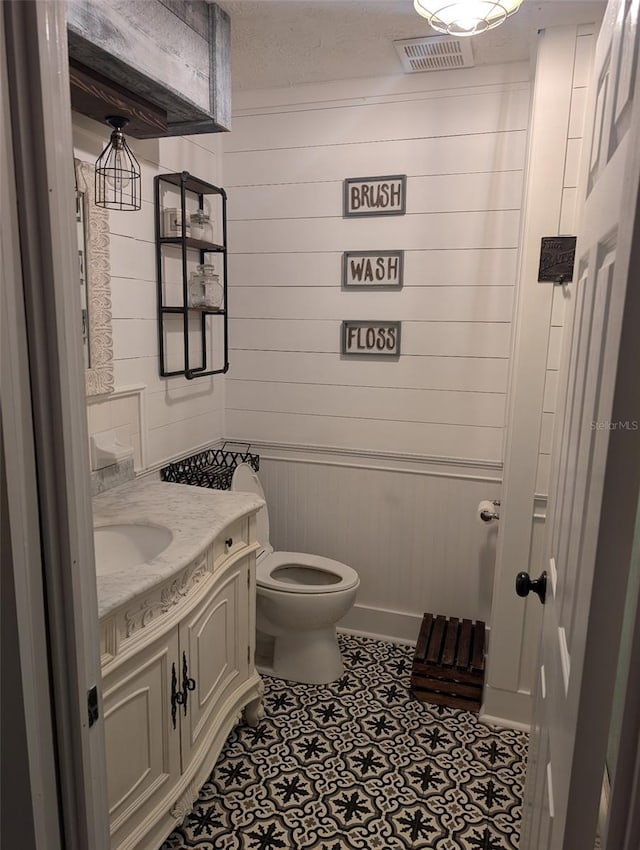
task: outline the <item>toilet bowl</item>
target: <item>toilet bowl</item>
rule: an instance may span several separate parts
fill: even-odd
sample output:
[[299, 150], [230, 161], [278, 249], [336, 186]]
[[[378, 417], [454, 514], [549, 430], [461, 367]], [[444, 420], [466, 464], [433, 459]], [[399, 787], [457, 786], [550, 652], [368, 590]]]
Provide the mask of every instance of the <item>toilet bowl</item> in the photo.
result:
[[[356, 571], [345, 564], [320, 556], [305, 553], [274, 551], [269, 542], [269, 522], [266, 504], [258, 513], [256, 520], [258, 545], [256, 576], [256, 663], [259, 670], [275, 677], [303, 683], [326, 684], [342, 677], [344, 667], [337, 640], [336, 624], [353, 606], [360, 581]], [[234, 472], [231, 489], [237, 492], [250, 492], [265, 498], [258, 476], [248, 464], [240, 464]]]

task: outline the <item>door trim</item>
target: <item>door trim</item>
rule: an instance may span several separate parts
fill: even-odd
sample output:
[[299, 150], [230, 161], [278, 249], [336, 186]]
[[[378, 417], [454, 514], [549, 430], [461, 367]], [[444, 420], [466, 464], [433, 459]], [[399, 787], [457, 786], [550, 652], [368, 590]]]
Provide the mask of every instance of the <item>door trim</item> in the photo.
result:
[[105, 850], [109, 847], [103, 721], [88, 727], [87, 692], [92, 685], [100, 686], [100, 669], [96, 586], [94, 564], [87, 430], [78, 292], [78, 275], [73, 192], [74, 183], [65, 4], [27, 1], [1, 4], [6, 30], [7, 76], [11, 115], [9, 127], [12, 134], [29, 368], [17, 376], [31, 396], [40, 533], [44, 574], [47, 638], [53, 695], [60, 803], [65, 847], [69, 850]]
[[2, 717], [12, 716], [11, 730], [2, 729], [3, 768], [16, 759], [24, 770], [8, 768], [14, 776], [3, 778], [3, 805], [13, 810], [19, 807], [22, 823], [9, 818], [2, 820], [2, 838], [7, 844], [34, 843], [35, 850], [61, 850], [61, 839], [56, 790], [58, 784], [47, 658], [47, 642], [41, 557], [31, 402], [28, 381], [28, 360], [15, 185], [7, 68], [4, 17], [0, 13], [0, 78], [2, 119], [0, 123], [0, 197], [4, 199], [5, 212], [0, 221], [0, 251], [3, 275], [0, 290], [0, 382], [3, 400], [0, 424], [0, 539], [2, 543]]

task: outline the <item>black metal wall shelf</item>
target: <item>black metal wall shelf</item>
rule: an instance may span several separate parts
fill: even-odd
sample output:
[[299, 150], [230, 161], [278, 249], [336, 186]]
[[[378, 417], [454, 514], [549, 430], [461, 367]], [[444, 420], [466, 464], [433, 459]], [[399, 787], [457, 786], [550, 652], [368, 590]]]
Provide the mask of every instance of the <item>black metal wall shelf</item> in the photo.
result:
[[[156, 175], [154, 182], [155, 229], [160, 375], [166, 377], [182, 375], [189, 379], [228, 372], [227, 257], [226, 192], [222, 189], [185, 172]], [[211, 253], [221, 255], [222, 265], [223, 309], [189, 306], [189, 285], [188, 262], [189, 252], [197, 252], [200, 264], [204, 262], [206, 255]], [[222, 234], [222, 244], [202, 241], [187, 235], [186, 230], [189, 205], [186, 199], [192, 195], [197, 202], [198, 208], [203, 208], [204, 196], [217, 196]], [[165, 304], [164, 248], [173, 246], [179, 249], [182, 281], [182, 304], [172, 306]], [[168, 186], [179, 189], [182, 227], [182, 236], [163, 236], [163, 218], [162, 193]], [[166, 343], [167, 324], [164, 320], [170, 318], [182, 317], [181, 327], [184, 368], [168, 369]], [[222, 331], [223, 365], [210, 369], [207, 360], [207, 347], [215, 332], [212, 322], [208, 322], [208, 317], [221, 317]], [[198, 321], [199, 316], [200, 362], [196, 365], [191, 364], [191, 348], [189, 332], [189, 320]]]
[[[204, 253], [213, 252], [217, 253], [224, 252], [225, 250], [224, 246], [214, 244], [195, 239], [191, 237], [185, 237], [184, 243], [186, 247], [203, 251]], [[183, 244], [183, 240], [182, 237], [160, 237], [160, 244], [172, 244], [179, 245]]]

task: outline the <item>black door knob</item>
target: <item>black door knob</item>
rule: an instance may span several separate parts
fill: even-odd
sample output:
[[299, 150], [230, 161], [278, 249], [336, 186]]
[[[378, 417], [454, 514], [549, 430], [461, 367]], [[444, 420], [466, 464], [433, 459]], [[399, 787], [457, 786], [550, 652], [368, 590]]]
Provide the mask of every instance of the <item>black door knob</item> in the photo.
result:
[[545, 570], [537, 580], [532, 580], [527, 572], [519, 572], [516, 577], [515, 586], [517, 595], [521, 597], [526, 597], [532, 591], [537, 594], [542, 604], [544, 604], [546, 596], [547, 574]]

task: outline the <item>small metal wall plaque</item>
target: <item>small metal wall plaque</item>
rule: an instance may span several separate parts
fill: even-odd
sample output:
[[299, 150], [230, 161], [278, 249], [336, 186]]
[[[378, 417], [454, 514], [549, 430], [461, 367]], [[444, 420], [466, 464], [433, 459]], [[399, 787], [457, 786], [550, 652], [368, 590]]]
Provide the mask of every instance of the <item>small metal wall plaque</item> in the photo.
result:
[[392, 175], [379, 177], [347, 178], [343, 181], [343, 217], [360, 217], [404, 215], [406, 210], [406, 175]]
[[556, 237], [542, 237], [541, 242], [540, 262], [538, 276], [538, 282], [552, 282], [558, 284], [567, 283], [572, 280], [574, 266], [576, 242], [576, 236], [558, 236]]
[[373, 356], [377, 357], [384, 356], [398, 357], [400, 353], [401, 322], [397, 321], [388, 322], [380, 321], [353, 320], [343, 320], [341, 331], [341, 354], [346, 355]]
[[403, 283], [403, 270], [404, 250], [396, 251], [376, 251], [344, 252], [343, 257], [343, 266], [342, 283], [343, 287], [366, 289], [371, 288], [401, 288]]

